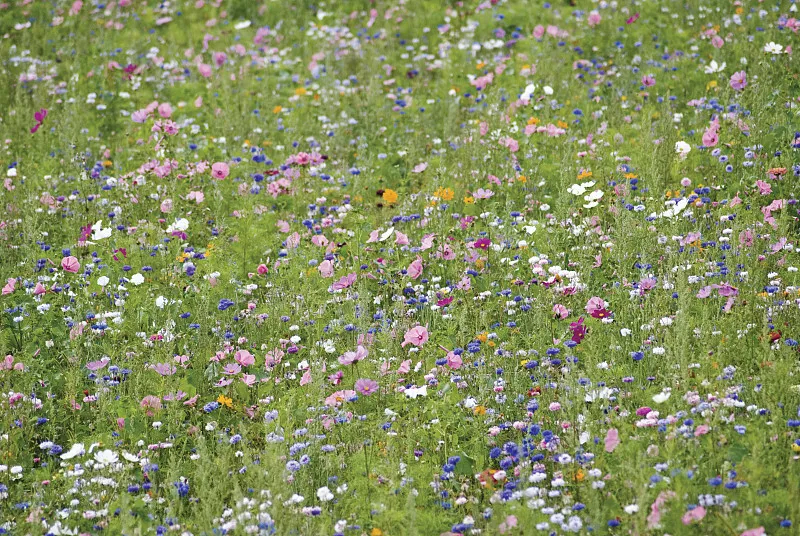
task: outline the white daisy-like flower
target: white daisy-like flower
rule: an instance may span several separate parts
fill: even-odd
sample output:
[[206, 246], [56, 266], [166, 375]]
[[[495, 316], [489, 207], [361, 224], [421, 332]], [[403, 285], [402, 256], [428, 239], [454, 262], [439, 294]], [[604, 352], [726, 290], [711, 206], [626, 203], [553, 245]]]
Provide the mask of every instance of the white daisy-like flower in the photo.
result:
[[68, 451], [61, 454], [60, 458], [63, 460], [67, 460], [72, 459], [76, 457], [85, 453], [85, 447], [83, 443], [77, 443], [72, 445], [72, 446]]

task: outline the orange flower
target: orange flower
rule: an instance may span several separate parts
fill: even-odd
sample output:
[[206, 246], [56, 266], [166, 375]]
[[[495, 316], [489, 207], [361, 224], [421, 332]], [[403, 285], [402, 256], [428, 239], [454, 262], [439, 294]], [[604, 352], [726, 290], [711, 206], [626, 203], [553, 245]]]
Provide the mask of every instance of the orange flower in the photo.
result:
[[391, 189], [386, 189], [382, 195], [383, 200], [388, 203], [392, 204], [396, 203], [399, 197], [397, 193]]

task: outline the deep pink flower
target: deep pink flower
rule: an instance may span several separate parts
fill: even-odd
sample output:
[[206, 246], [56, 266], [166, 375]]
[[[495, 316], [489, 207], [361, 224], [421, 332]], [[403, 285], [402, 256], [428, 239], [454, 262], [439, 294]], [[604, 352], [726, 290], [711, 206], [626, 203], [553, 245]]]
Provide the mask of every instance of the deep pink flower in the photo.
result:
[[473, 244], [475, 248], [485, 250], [489, 249], [488, 248], [490, 244], [491, 246], [491, 240], [487, 238], [482, 238], [478, 240], [476, 240]]

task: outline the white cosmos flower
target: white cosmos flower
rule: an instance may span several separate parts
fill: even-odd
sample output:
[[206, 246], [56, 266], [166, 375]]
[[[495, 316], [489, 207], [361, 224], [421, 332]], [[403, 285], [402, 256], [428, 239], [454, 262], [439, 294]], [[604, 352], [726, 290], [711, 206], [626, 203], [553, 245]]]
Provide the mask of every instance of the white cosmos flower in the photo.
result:
[[419, 387], [409, 388], [404, 391], [405, 395], [410, 398], [415, 399], [419, 396], [427, 396], [427, 385], [423, 385], [425, 386]]
[[63, 460], [67, 460], [72, 459], [76, 457], [85, 453], [85, 448], [83, 443], [77, 443], [73, 444], [69, 451], [62, 453], [60, 457]]
[[722, 72], [726, 66], [726, 63], [724, 62], [720, 65], [714, 60], [712, 60], [709, 65], [704, 68], [705, 74], [713, 74]]
[[679, 141], [675, 143], [675, 152], [679, 155], [680, 159], [685, 159], [691, 150], [691, 146], [687, 142], [683, 141]]
[[93, 232], [91, 236], [92, 240], [99, 240], [107, 238], [111, 236], [112, 232], [112, 228], [102, 228], [102, 220], [95, 223], [91, 228]]
[[130, 462], [139, 462], [139, 457], [133, 454], [124, 451], [123, 450], [122, 455], [124, 459]]
[[144, 276], [140, 273], [136, 273], [131, 277], [130, 281], [135, 285], [140, 285], [145, 282], [144, 281]]
[[682, 212], [684, 208], [688, 205], [688, 198], [682, 198], [681, 200], [674, 204], [668, 209], [665, 212], [661, 213], [661, 217], [665, 217], [672, 218], [676, 216]]
[[569, 194], [570, 193], [576, 196], [579, 196], [584, 194], [587, 188], [586, 188], [582, 185], [576, 184], [571, 185], [567, 190]]
[[534, 84], [528, 84], [520, 98], [522, 100], [530, 101], [533, 94], [536, 90], [536, 85]]
[[671, 392], [667, 391], [664, 391], [654, 396], [653, 395], [652, 399], [655, 403], [660, 404], [666, 401], [670, 398]]
[[184, 231], [188, 229], [189, 225], [189, 221], [184, 218], [176, 219], [174, 223], [170, 225], [167, 229], [167, 233], [171, 233], [177, 231]]
[[783, 51], [783, 46], [774, 42], [768, 42], [764, 47], [764, 52], [774, 54], [781, 54]]
[[98, 278], [97, 283], [99, 286], [104, 287], [109, 284], [110, 279], [106, 276], [102, 276]]
[[109, 449], [105, 449], [99, 451], [95, 453], [94, 457], [95, 461], [102, 464], [107, 465], [117, 462], [119, 458], [117, 454], [113, 451]]
[[247, 20], [243, 21], [241, 21], [235, 24], [234, 28], [237, 30], [240, 30], [248, 28], [251, 24], [251, 21]]

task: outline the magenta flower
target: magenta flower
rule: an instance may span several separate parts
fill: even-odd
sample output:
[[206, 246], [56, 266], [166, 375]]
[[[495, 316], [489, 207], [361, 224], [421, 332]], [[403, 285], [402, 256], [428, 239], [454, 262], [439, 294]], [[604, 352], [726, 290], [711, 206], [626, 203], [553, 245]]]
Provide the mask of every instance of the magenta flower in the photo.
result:
[[570, 323], [569, 328], [572, 332], [571, 340], [579, 345], [585, 337], [587, 332], [587, 328], [584, 324], [584, 318], [580, 317], [578, 321]]
[[377, 391], [379, 386], [378, 383], [371, 379], [362, 378], [355, 382], [355, 390], [359, 393], [363, 395], [368, 396], [372, 394]]
[[654, 77], [650, 75], [646, 75], [642, 77], [641, 82], [644, 87], [651, 87], [655, 85], [656, 81]]
[[47, 109], [40, 109], [39, 111], [34, 113], [34, 119], [37, 123], [29, 130], [32, 134], [38, 131], [39, 127], [42, 125], [44, 120], [48, 113]]
[[491, 246], [491, 240], [487, 238], [482, 238], [478, 240], [476, 240], [473, 244], [475, 248], [485, 250], [489, 249], [488, 248], [490, 244]]

